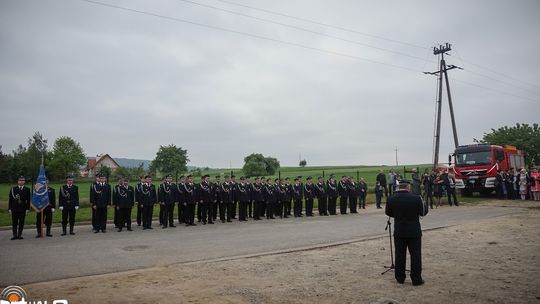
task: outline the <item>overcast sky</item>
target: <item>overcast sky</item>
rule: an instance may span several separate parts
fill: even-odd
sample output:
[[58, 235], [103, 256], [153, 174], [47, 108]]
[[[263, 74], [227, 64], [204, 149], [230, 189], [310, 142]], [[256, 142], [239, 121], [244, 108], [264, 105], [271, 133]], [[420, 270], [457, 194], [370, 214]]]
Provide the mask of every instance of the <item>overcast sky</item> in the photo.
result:
[[[153, 159], [160, 145], [175, 144], [188, 150], [191, 165], [217, 167], [241, 166], [246, 155], [257, 152], [278, 158], [283, 166], [297, 166], [300, 154], [310, 165], [395, 164], [394, 148], [398, 146], [400, 163], [429, 163], [432, 159], [433, 130], [437, 78], [420, 73], [437, 69], [437, 60], [430, 47], [448, 40], [454, 48], [446, 62], [465, 68], [449, 72], [459, 137], [462, 144], [470, 143], [493, 127], [540, 121], [540, 1], [469, 1], [258, 0], [228, 0], [242, 4], [350, 29], [360, 33], [349, 32], [214, 0], [191, 0], [197, 2], [322, 33], [326, 36], [248, 18], [178, 0], [96, 0], [105, 3], [178, 19], [174, 21], [76, 0], [0, 0], [0, 146], [8, 153], [38, 130], [48, 139], [50, 147], [59, 136], [70, 136], [79, 141], [86, 154], [108, 153], [114, 157]], [[448, 107], [444, 104], [440, 158], [445, 160], [453, 145]], [[178, 21], [185, 20], [305, 46], [301, 47], [203, 27]], [[379, 39], [358, 33], [384, 37]], [[355, 43], [327, 37], [338, 37]]]

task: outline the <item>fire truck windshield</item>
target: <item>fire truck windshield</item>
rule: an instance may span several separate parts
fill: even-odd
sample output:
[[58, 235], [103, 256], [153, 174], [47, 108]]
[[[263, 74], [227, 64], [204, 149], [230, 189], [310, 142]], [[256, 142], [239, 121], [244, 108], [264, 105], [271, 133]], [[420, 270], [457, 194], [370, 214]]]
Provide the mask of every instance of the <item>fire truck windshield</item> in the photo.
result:
[[456, 165], [461, 166], [475, 166], [482, 165], [491, 164], [492, 158], [491, 151], [476, 151], [478, 152], [474, 152], [462, 153], [456, 154]]

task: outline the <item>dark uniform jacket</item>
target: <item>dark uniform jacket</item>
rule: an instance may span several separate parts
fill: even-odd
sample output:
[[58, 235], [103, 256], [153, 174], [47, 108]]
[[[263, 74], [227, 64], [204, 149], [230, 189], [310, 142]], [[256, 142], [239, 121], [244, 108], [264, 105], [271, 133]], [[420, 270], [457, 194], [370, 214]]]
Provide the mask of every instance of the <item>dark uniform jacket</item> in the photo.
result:
[[62, 186], [61, 187], [59, 193], [59, 204], [58, 202], [59, 207], [63, 207], [65, 211], [66, 210], [74, 210], [76, 206], [79, 206], [79, 194], [78, 187], [75, 185], [68, 186], [67, 184]]
[[338, 197], [337, 183], [333, 182], [332, 183], [329, 179], [327, 182], [327, 192], [328, 196], [330, 199], [334, 199]]
[[366, 196], [367, 194], [368, 187], [366, 183], [364, 182], [359, 182], [358, 185], [358, 191], [360, 196]]
[[196, 204], [197, 202], [197, 198], [196, 187], [194, 183], [186, 183], [184, 184], [185, 194], [185, 202], [188, 204]]
[[176, 202], [181, 203], [183, 203], [182, 204], [186, 202], [186, 192], [185, 183], [178, 183], [175, 188], [176, 194], [175, 193]]
[[149, 184], [143, 183], [141, 186], [141, 191], [139, 195], [139, 199], [140, 199], [139, 203], [144, 206], [152, 206], [157, 203], [157, 196], [155, 187], [153, 184]]
[[315, 189], [316, 195], [318, 199], [325, 199], [327, 196], [327, 191], [324, 183], [322, 182], [320, 183], [315, 184]]
[[111, 204], [111, 188], [109, 184], [105, 183], [104, 184], [98, 183], [94, 183], [91, 185], [90, 194], [90, 202], [92, 206], [96, 206], [98, 208], [105, 208], [109, 205]]
[[113, 193], [113, 203], [116, 207], [123, 208], [129, 208], [133, 207], [134, 203], [134, 188], [131, 186], [116, 185], [114, 188]]
[[422, 233], [420, 224], [419, 217], [427, 215], [429, 209], [423, 202], [420, 196], [405, 192], [397, 192], [388, 199], [385, 211], [386, 215], [394, 218], [394, 237], [412, 238], [421, 237]]
[[287, 189], [285, 185], [276, 185], [277, 199], [280, 202], [286, 202], [287, 200]]
[[24, 212], [30, 209], [30, 205], [31, 193], [29, 188], [23, 185], [22, 189], [16, 186], [10, 190], [9, 195], [9, 209], [13, 212]]
[[141, 182], [140, 182], [136, 184], [135, 189], [135, 203], [136, 201], [139, 205], [141, 202], [142, 184]]
[[49, 203], [47, 207], [44, 210], [48, 211], [54, 208], [56, 208], [56, 196], [55, 189], [50, 187], [48, 187], [48, 195]]
[[172, 184], [167, 183], [163, 183], [159, 185], [158, 194], [158, 201], [160, 204], [162, 203], [166, 205], [170, 205], [174, 204], [176, 200], [175, 195], [176, 190], [175, 189], [176, 187], [171, 183]]
[[292, 185], [292, 197], [296, 200], [302, 200], [303, 198], [303, 188], [304, 188], [302, 183]]
[[306, 199], [313, 199], [315, 196], [316, 195], [315, 188], [314, 184], [305, 184], [304, 189], [304, 195]]
[[212, 188], [213, 201], [219, 203], [223, 201], [223, 191], [222, 187], [223, 183], [219, 182], [221, 183], [213, 183], [211, 184]]
[[253, 201], [257, 202], [261, 202], [265, 200], [263, 192], [263, 187], [265, 187], [261, 184], [256, 184], [256, 183], [252, 185], [251, 193], [251, 197]]
[[380, 185], [384, 187], [385, 186], [387, 185], [386, 175], [383, 173], [379, 173], [376, 178], [376, 181], [379, 182]]
[[338, 183], [337, 190], [338, 188], [338, 193], [340, 197], [348, 197], [348, 187], [346, 182], [340, 181]]
[[359, 191], [358, 190], [358, 184], [354, 182], [351, 182], [347, 184], [348, 190], [349, 199], [356, 199], [358, 196]]
[[197, 194], [197, 199], [199, 202], [203, 202], [205, 203], [210, 202], [214, 202], [213, 196], [212, 193], [212, 188], [210, 184], [209, 183], [201, 182], [198, 186], [196, 196]]
[[240, 202], [246, 202], [250, 201], [250, 193], [249, 189], [250, 189], [249, 185], [244, 183], [245, 184], [239, 183], [237, 187], [238, 198]]
[[275, 203], [277, 200], [277, 194], [276, 196], [277, 189], [275, 185], [272, 185], [268, 184], [263, 187], [264, 199], [267, 203]]
[[226, 183], [222, 183], [220, 188], [221, 196], [221, 201], [224, 203], [232, 203], [233, 201], [234, 191], [234, 187], [233, 183], [232, 183], [224, 182]]

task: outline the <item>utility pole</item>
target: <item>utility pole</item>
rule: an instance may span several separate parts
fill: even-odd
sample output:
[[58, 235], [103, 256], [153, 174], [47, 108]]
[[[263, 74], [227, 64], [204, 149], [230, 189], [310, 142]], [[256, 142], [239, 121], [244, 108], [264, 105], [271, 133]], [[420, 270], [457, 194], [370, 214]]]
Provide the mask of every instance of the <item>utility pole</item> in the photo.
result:
[[394, 150], [395, 152], [396, 168], [398, 165], [398, 152], [397, 145]]
[[455, 147], [457, 148], [459, 144], [452, 102], [447, 71], [457, 68], [458, 70], [463, 68], [453, 65], [446, 65], [444, 54], [449, 55], [448, 52], [451, 51], [451, 44], [447, 43], [444, 45], [439, 45], [439, 47], [434, 47], [433, 50], [434, 55], [440, 56], [439, 70], [434, 72], [424, 72], [424, 74], [434, 75], [438, 75], [438, 86], [436, 106], [437, 110], [435, 120], [434, 142], [433, 161], [433, 168], [435, 169], [439, 161], [440, 137], [441, 121], [443, 89], [443, 76], [446, 86], [448, 101]]

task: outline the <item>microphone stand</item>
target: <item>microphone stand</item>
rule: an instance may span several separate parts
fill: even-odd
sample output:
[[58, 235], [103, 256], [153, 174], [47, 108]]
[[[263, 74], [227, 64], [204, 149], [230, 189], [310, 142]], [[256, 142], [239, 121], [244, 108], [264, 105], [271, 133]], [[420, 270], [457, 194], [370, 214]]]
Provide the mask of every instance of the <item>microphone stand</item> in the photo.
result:
[[387, 229], [389, 233], [389, 238], [391, 257], [391, 265], [389, 266], [382, 266], [387, 269], [380, 274], [383, 275], [391, 270], [394, 270], [395, 268], [393, 252], [392, 236], [392, 232], [390, 217], [388, 217], [387, 224], [385, 228], [385, 232]]

